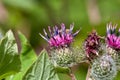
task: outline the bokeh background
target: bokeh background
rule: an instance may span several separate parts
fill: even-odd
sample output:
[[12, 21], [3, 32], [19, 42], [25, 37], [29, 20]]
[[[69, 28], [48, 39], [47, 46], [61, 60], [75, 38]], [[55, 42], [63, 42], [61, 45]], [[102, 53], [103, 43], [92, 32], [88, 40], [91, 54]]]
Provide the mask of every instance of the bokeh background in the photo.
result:
[[[81, 30], [79, 34], [75, 39], [74, 45], [79, 46], [81, 46], [88, 33], [92, 31], [92, 29], [96, 29], [99, 35], [104, 36], [106, 35], [106, 24], [110, 22], [115, 23], [113, 24], [117, 23], [119, 27], [120, 25], [120, 0], [0, 0], [0, 29], [3, 33], [10, 29], [17, 32], [17, 31], [21, 31], [27, 38], [34, 49], [38, 54], [42, 49], [48, 45], [45, 40], [44, 40], [39, 36], [39, 32], [43, 34], [43, 28], [47, 29], [48, 26], [52, 26], [51, 27], [56, 25], [60, 26], [61, 23], [65, 23], [66, 27], [69, 28], [70, 23], [74, 23], [74, 31], [75, 31], [81, 28]], [[84, 80], [87, 72], [87, 67], [85, 64], [78, 69], [82, 72], [79, 73], [81, 74], [76, 76], [78, 77], [82, 76], [81, 80]], [[117, 80], [118, 79], [119, 80], [119, 78], [115, 79]]]

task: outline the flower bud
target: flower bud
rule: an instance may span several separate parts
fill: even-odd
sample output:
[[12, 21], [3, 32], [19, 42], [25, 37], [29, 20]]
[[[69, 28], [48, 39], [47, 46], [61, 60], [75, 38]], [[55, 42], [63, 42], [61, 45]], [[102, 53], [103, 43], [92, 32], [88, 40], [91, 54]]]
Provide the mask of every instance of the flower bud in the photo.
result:
[[96, 80], [113, 80], [113, 79], [116, 75], [117, 74], [116, 65], [114, 64], [116, 64], [112, 58], [111, 56], [107, 55], [103, 55], [103, 56], [95, 60], [93, 63], [91, 71], [91, 76]]
[[99, 54], [100, 42], [100, 36], [98, 36], [96, 31], [93, 31], [92, 33], [88, 35], [87, 39], [85, 41], [84, 46], [86, 55], [89, 59], [93, 59], [94, 57], [99, 55], [98, 52]]

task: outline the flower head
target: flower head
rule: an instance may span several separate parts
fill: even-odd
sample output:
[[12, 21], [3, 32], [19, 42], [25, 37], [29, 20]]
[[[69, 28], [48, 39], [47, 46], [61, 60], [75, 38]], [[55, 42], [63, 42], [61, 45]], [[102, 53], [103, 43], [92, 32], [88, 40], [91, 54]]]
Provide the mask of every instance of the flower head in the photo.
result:
[[96, 80], [114, 80], [112, 79], [116, 76], [117, 72], [116, 66], [114, 61], [112, 57], [108, 55], [104, 55], [99, 58], [95, 60], [94, 60], [91, 71], [91, 76]]
[[100, 46], [100, 36], [98, 36], [96, 31], [92, 31], [92, 33], [88, 35], [87, 39], [85, 41], [84, 46], [86, 54], [88, 58], [94, 55], [98, 55], [98, 51]]
[[112, 48], [116, 50], [120, 50], [120, 35], [119, 37], [120, 33], [120, 28], [117, 32], [116, 29], [117, 25], [112, 25], [111, 23], [107, 25], [107, 38], [106, 43], [107, 41], [107, 46]]
[[62, 23], [61, 26], [61, 30], [60, 28], [59, 30], [57, 26], [53, 27], [53, 32], [50, 27], [49, 25], [48, 27], [50, 34], [50, 35], [49, 37], [47, 33], [44, 28], [44, 32], [45, 36], [44, 37], [41, 33], [40, 36], [46, 40], [49, 44], [51, 47], [55, 47], [56, 48], [60, 47], [64, 47], [68, 46], [72, 43], [74, 38], [79, 32], [79, 29], [77, 32], [73, 33], [72, 31], [74, 27], [73, 23], [71, 26], [70, 24], [70, 29], [66, 29], [65, 25]]
[[52, 62], [55, 67], [57, 66], [66, 67], [70, 67], [76, 64], [74, 57], [74, 54], [71, 49], [67, 48], [59, 48], [61, 49], [56, 49], [51, 51], [51, 58], [50, 58]]

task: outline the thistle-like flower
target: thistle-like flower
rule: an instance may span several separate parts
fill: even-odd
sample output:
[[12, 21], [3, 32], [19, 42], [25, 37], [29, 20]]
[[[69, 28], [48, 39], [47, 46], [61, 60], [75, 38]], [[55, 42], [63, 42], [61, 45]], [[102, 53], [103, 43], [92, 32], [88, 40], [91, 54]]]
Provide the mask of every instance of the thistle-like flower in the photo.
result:
[[77, 32], [73, 33], [72, 31], [74, 27], [73, 23], [71, 26], [70, 24], [70, 29], [66, 29], [64, 24], [62, 22], [61, 26], [61, 30], [60, 28], [59, 30], [57, 26], [53, 27], [53, 33], [52, 30], [51, 31], [50, 27], [48, 27], [50, 34], [50, 35], [49, 37], [47, 33], [44, 28], [44, 31], [45, 35], [44, 37], [41, 33], [40, 36], [46, 40], [49, 44], [51, 48], [49, 49], [51, 49], [50, 52], [50, 58], [52, 62], [54, 65], [54, 66], [69, 67], [70, 67], [77, 63], [78, 60], [79, 62], [78, 58], [76, 61], [76, 55], [79, 55], [79, 53], [75, 53], [78, 51], [73, 50], [75, 49], [70, 46], [73, 41], [75, 36], [79, 33], [79, 29]]
[[70, 47], [71, 48], [62, 48], [51, 50], [51, 57], [50, 58], [52, 62], [54, 65], [55, 66], [68, 67], [72, 67], [72, 66], [77, 64], [78, 63], [83, 62], [83, 61], [85, 57], [85, 56], [78, 48], [74, 48]]
[[61, 29], [57, 29], [59, 28], [57, 26], [53, 27], [53, 33], [50, 27], [49, 25], [48, 27], [50, 34], [50, 35], [49, 37], [47, 33], [44, 28], [44, 32], [45, 36], [44, 37], [41, 33], [40, 36], [46, 40], [49, 44], [50, 46], [55, 48], [62, 47], [66, 47], [70, 45], [73, 41], [74, 37], [79, 33], [79, 29], [77, 32], [73, 33], [72, 31], [74, 27], [73, 23], [71, 26], [70, 24], [70, 29], [66, 29], [65, 25], [62, 23], [61, 25]]
[[117, 23], [116, 25], [112, 25], [111, 23], [107, 25], [107, 36], [106, 40], [107, 44], [107, 53], [113, 58], [116, 63], [118, 71], [119, 69], [120, 71], [120, 53], [119, 55], [120, 51], [120, 28], [118, 31], [116, 30], [117, 26]]
[[96, 31], [92, 31], [92, 33], [88, 35], [87, 39], [85, 41], [84, 46], [86, 55], [88, 58], [92, 58], [94, 56], [98, 55], [100, 44], [100, 36], [98, 36]]
[[117, 72], [116, 68], [116, 64], [112, 58], [111, 56], [107, 55], [103, 55], [103, 56], [95, 60], [94, 60], [91, 71], [91, 76], [96, 80], [114, 80], [112, 79], [116, 76]]
[[107, 25], [107, 38], [106, 43], [107, 41], [107, 46], [112, 48], [116, 50], [120, 50], [120, 29], [117, 31], [116, 32], [117, 25], [112, 25], [111, 23]]

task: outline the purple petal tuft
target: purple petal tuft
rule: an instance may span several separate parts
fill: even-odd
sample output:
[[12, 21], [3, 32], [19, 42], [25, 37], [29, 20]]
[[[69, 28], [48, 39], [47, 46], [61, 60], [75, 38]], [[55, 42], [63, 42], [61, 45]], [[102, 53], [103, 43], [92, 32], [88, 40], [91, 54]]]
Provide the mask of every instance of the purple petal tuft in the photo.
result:
[[66, 29], [64, 24], [62, 22], [61, 26], [61, 30], [60, 28], [59, 30], [57, 26], [53, 27], [53, 33], [51, 30], [49, 25], [48, 27], [51, 37], [50, 35], [50, 39], [49, 37], [45, 30], [44, 28], [44, 30], [45, 38], [44, 36], [40, 34], [40, 36], [48, 42], [51, 47], [55, 47], [56, 48], [60, 47], [64, 47], [68, 46], [72, 43], [74, 38], [79, 32], [79, 30], [73, 34], [72, 35], [72, 31], [74, 27], [73, 23], [70, 27], [70, 29]]
[[[107, 39], [106, 39], [107, 45], [109, 47], [113, 48], [113, 49], [115, 49], [115, 50], [120, 50], [120, 37], [119, 36], [120, 34], [119, 33], [120, 32], [120, 28], [117, 33], [116, 27], [117, 28], [117, 24], [116, 25], [109, 24], [109, 26], [107, 26]], [[108, 33], [108, 32], [111, 32], [111, 33]], [[109, 27], [110, 26], [110, 27]]]

